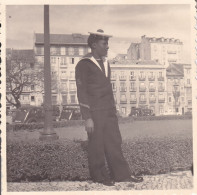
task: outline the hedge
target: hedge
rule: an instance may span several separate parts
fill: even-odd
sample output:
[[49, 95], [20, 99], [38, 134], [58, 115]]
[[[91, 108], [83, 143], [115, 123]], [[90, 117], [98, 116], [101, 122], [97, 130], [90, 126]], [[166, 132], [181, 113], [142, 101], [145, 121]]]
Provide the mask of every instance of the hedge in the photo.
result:
[[[119, 123], [123, 123], [137, 121], [157, 120], [183, 120], [192, 119], [192, 115], [167, 115], [163, 116], [151, 116], [133, 117], [118, 117]], [[24, 130], [30, 130], [41, 129], [44, 127], [44, 123], [31, 123], [27, 124], [8, 124], [7, 127], [7, 131], [13, 130], [11, 131]], [[53, 126], [54, 128], [58, 128], [72, 126], [79, 126], [84, 125], [84, 121], [82, 120], [71, 120], [69, 121], [57, 122], [53, 122]]]
[[[90, 179], [89, 175], [87, 155], [87, 141], [73, 141], [65, 139], [61, 139], [51, 142], [42, 142], [38, 140], [14, 141], [7, 141], [7, 182], [42, 181], [61, 181], [70, 180], [74, 181], [76, 180], [81, 181]], [[169, 171], [184, 170], [189, 170], [192, 164], [192, 138], [177, 138], [165, 137], [163, 138], [146, 138], [140, 139], [124, 140], [122, 145], [123, 153], [130, 166], [132, 172], [136, 175], [144, 175], [148, 174], [152, 175], [171, 172]]]

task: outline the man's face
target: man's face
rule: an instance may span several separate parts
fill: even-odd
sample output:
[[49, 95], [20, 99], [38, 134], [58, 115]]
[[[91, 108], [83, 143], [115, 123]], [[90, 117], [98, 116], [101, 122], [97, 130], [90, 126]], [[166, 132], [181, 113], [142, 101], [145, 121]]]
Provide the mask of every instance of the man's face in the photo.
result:
[[94, 48], [96, 52], [99, 56], [107, 56], [109, 47], [108, 44], [108, 40], [99, 40], [95, 43], [94, 44]]

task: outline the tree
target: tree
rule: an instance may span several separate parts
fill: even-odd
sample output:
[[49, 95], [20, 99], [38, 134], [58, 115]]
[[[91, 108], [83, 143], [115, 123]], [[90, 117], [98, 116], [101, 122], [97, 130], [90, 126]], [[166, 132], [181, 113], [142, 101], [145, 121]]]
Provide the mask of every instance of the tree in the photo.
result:
[[30, 64], [27, 58], [27, 60], [18, 58], [12, 59], [7, 58], [6, 61], [6, 90], [7, 88], [6, 98], [7, 102], [16, 107], [17, 108], [21, 107], [20, 97], [25, 87], [30, 87], [32, 84], [41, 86], [40, 87], [41, 91], [43, 91], [43, 78], [44, 80], [43, 74], [43, 70], [41, 69], [37, 70], [31, 68], [31, 62]]

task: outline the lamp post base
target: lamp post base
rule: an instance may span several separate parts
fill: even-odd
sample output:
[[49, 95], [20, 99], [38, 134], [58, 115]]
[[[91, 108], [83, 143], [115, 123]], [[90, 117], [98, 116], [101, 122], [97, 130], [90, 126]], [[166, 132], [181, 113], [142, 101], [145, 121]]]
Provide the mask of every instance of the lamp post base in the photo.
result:
[[41, 134], [39, 138], [39, 140], [44, 141], [51, 141], [59, 139], [59, 136], [55, 133], [48, 134], [42, 133]]

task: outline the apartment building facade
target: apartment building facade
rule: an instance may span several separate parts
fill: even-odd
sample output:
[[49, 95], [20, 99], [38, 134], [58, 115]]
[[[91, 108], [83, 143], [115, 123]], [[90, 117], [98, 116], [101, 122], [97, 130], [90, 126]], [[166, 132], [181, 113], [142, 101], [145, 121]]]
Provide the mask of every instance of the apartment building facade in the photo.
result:
[[168, 114], [183, 114], [186, 112], [191, 112], [192, 110], [192, 93], [191, 74], [191, 65], [189, 64], [171, 64], [167, 69], [167, 75], [166, 73], [167, 81], [167, 102]]
[[[50, 34], [50, 47], [51, 65], [52, 87], [52, 104], [76, 104], [77, 102], [76, 86], [75, 77], [75, 67], [78, 62], [81, 58], [81, 57], [91, 51], [87, 44], [87, 40], [88, 36], [80, 34]], [[34, 34], [34, 41], [35, 63], [35, 68], [43, 68], [44, 64], [44, 38], [43, 34]]]
[[182, 54], [183, 44], [179, 39], [169, 38], [159, 37], [161, 38], [151, 37], [146, 37], [146, 35], [142, 36], [141, 35], [141, 39], [140, 43], [131, 43], [131, 44], [127, 51], [128, 59], [137, 60], [154, 60], [163, 65], [167, 68], [171, 63], [181, 63], [182, 61]]
[[164, 114], [166, 99], [166, 73], [165, 68], [161, 65], [154, 62], [146, 62], [140, 61], [142, 62], [127, 62], [124, 64], [111, 64], [112, 74], [111, 78], [112, 86], [117, 107], [121, 115], [126, 116], [130, 114], [132, 107], [144, 107], [152, 109], [155, 115], [160, 115]]

